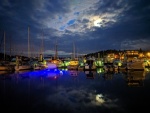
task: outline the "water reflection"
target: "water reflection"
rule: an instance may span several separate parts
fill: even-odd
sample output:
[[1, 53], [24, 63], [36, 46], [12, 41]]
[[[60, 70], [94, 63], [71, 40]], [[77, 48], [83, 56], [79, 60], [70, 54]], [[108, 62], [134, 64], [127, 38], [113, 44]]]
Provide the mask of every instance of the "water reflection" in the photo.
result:
[[125, 76], [125, 80], [126, 80], [128, 86], [144, 86], [145, 75], [146, 75], [145, 71], [128, 71]]
[[[29, 70], [21, 71], [16, 71], [13, 73], [6, 72], [4, 71], [0, 71], [0, 75], [1, 79], [5, 80], [6, 79], [11, 79], [13, 77], [18, 80], [20, 78], [25, 79], [29, 79], [34, 77], [38, 77], [42, 79], [45, 78], [47, 78], [51, 80], [55, 80], [62, 76], [63, 75], [68, 75], [74, 77], [78, 77], [81, 71], [73, 70], [67, 70], [63, 69], [65, 70], [44, 70], [28, 71]], [[148, 71], [125, 71], [120, 73], [119, 71], [119, 73], [113, 72], [106, 72], [101, 68], [100, 68], [95, 71], [82, 71], [82, 72], [83, 73], [84, 73], [86, 78], [89, 79], [95, 79], [97, 77], [101, 77], [106, 80], [111, 80], [116, 76], [113, 76], [117, 74], [122, 75], [128, 86], [143, 86], [144, 84], [145, 76], [150, 72]]]
[[11, 80], [12, 76], [11, 78], [12, 74], [12, 73], [8, 71], [0, 71], [0, 75], [1, 79], [6, 80], [4, 79], [8, 79]]
[[86, 78], [89, 79], [94, 79], [95, 77], [96, 72], [94, 71], [85, 71], [84, 73], [86, 74]]
[[[65, 70], [47, 70], [25, 71], [20, 71], [9, 74], [7, 73], [1, 73], [0, 78], [8, 77], [12, 78], [8, 80], [6, 79], [0, 79], [0, 91], [3, 93], [0, 93], [0, 99], [2, 104], [2, 108], [7, 107], [16, 108], [16, 106], [20, 108], [26, 108], [24, 112], [28, 112], [34, 111], [31, 113], [43, 112], [42, 110], [44, 109], [44, 112], [49, 113], [51, 112], [55, 113], [56, 111], [60, 112], [83, 113], [94, 113], [107, 112], [118, 113], [123, 110], [127, 110], [132, 106], [140, 106], [143, 102], [147, 102], [145, 96], [150, 94], [149, 90], [147, 94], [142, 92], [149, 88], [150, 84], [149, 80], [147, 78], [147, 85], [144, 84], [146, 76], [147, 76], [148, 72], [142, 71], [129, 71], [117, 73], [115, 72], [104, 72], [103, 69], [99, 69], [95, 71], [87, 71]], [[135, 86], [141, 86], [143, 87], [138, 88]], [[127, 87], [125, 86], [134, 86], [136, 87]], [[32, 109], [31, 111], [28, 108], [28, 107]], [[126, 111], [122, 113], [126, 113]]]
[[105, 80], [109, 80], [113, 79], [113, 77], [114, 73], [112, 72], [107, 72], [102, 75], [102, 76]]
[[68, 73], [70, 76], [77, 77], [79, 73], [77, 70], [68, 70]]
[[102, 94], [97, 94], [96, 97], [96, 101], [100, 103], [101, 104], [103, 104], [105, 101]]
[[30, 76], [31, 71], [29, 70], [22, 70], [18, 71], [15, 71], [14, 75], [15, 74], [16, 77], [17, 75], [17, 78], [20, 77], [23, 79], [27, 79], [31, 77]]
[[97, 74], [101, 74], [105, 72], [104, 69], [105, 68], [97, 68], [96, 70]]

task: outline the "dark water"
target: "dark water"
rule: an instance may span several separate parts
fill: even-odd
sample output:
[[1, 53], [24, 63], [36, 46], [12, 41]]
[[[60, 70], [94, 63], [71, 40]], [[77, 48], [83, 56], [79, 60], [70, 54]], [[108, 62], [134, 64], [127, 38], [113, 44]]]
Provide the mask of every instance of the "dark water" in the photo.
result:
[[150, 91], [150, 73], [141, 71], [128, 72], [112, 73], [105, 73], [101, 72], [99, 73], [95, 72], [71, 71], [61, 71], [57, 70], [53, 71], [41, 70], [43, 71], [21, 72], [10, 73], [8, 74], [0, 71], [0, 113], [14, 112], [15, 113], [58, 113], [132, 113], [149, 111]]

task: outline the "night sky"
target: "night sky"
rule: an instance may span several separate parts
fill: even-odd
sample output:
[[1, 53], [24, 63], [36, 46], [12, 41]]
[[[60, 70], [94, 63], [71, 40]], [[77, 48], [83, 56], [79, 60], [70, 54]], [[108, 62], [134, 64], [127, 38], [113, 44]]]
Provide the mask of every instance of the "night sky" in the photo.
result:
[[11, 51], [15, 54], [27, 54], [28, 50], [33, 54], [37, 54], [41, 52], [41, 50], [45, 54], [55, 54], [55, 45], [57, 44], [58, 55], [71, 55], [73, 48], [73, 44], [75, 45], [75, 49], [78, 54], [84, 54], [91, 53], [103, 50], [113, 49], [120, 50], [131, 49], [135, 49], [150, 50], [150, 0], [0, 0], [0, 42], [1, 51], [3, 51], [4, 45], [4, 36], [5, 38], [6, 51], [9, 52], [11, 47]]

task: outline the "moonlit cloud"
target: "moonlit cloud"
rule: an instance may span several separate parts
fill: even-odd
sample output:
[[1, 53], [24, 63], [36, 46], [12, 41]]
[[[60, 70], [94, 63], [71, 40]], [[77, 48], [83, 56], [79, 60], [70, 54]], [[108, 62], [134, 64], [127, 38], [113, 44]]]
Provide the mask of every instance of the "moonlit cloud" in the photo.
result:
[[[90, 108], [99, 107], [97, 106], [101, 107], [105, 107], [110, 109], [115, 108], [121, 109], [119, 105], [117, 105], [118, 99], [110, 99], [108, 95], [99, 94], [95, 94], [95, 91], [90, 91], [89, 93], [89, 89], [84, 89], [84, 91], [81, 87], [79, 88], [78, 86], [78, 89], [69, 89], [69, 88], [67, 89], [60, 86], [56, 88], [58, 93], [53, 94], [55, 95], [49, 95], [47, 98], [47, 102], [48, 100], [51, 104], [51, 102], [59, 106], [56, 107], [61, 107], [58, 105], [61, 105], [62, 106], [69, 105], [68, 108], [68, 109], [72, 109], [75, 112], [77, 112], [77, 108], [80, 108], [82, 105], [82, 109], [85, 108], [87, 109], [87, 107], [89, 108], [89, 112], [91, 112]], [[59, 102], [59, 104], [58, 103], [58, 101], [56, 101], [55, 100], [56, 97]]]
[[[13, 45], [15, 45], [19, 42], [20, 45], [16, 45], [22, 47], [21, 45], [27, 43], [28, 31], [27, 31], [29, 25], [30, 27], [30, 38], [32, 46], [36, 52], [40, 47], [42, 38], [44, 39], [44, 47], [45, 53], [50, 54], [53, 50], [54, 44], [57, 39], [58, 42], [60, 54], [67, 54], [67, 52], [69, 56], [72, 50], [71, 46], [73, 42], [76, 42], [78, 53], [83, 54], [109, 49], [128, 49], [130, 46], [130, 49], [139, 49], [139, 47], [145, 49], [149, 49], [149, 46], [146, 42], [150, 41], [150, 22], [148, 21], [150, 17], [149, 13], [150, 9], [150, 1], [140, 1], [108, 0], [70, 0], [65, 0], [61, 1], [57, 0], [32, 0], [20, 1], [2, 0], [0, 3], [0, 11], [3, 13], [0, 13], [0, 33], [2, 37], [5, 30], [8, 43], [10, 41], [9, 38], [11, 36], [13, 40]], [[42, 30], [45, 35], [42, 36]], [[25, 51], [23, 52], [27, 51], [27, 47]]]

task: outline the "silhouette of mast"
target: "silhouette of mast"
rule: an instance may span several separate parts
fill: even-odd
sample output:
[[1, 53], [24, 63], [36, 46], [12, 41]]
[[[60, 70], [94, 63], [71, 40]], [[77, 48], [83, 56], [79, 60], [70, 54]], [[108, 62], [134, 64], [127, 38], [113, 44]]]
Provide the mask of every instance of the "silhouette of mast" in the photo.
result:
[[5, 59], [5, 30], [4, 32], [4, 61]]
[[30, 28], [28, 26], [28, 59], [30, 56], [30, 45], [29, 36], [29, 32]]

